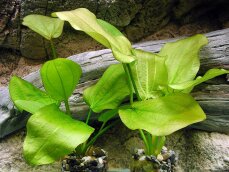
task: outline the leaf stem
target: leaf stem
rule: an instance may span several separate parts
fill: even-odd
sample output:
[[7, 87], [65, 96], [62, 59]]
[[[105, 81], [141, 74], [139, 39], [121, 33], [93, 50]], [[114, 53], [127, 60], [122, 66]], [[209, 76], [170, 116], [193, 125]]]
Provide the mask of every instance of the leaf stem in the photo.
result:
[[70, 115], [71, 115], [70, 107], [69, 106], [68, 99], [67, 99], [63, 102], [65, 103], [66, 113]]
[[53, 42], [51, 38], [50, 41], [50, 43], [53, 57], [53, 59], [56, 59], [57, 57], [57, 53]]
[[139, 129], [140, 134], [144, 142], [146, 148], [146, 152], [144, 152], [148, 155], [150, 150], [149, 145], [146, 138], [144, 133], [142, 129]]
[[103, 134], [109, 129], [115, 125], [119, 120], [117, 120], [115, 121], [101, 130], [87, 143], [83, 151], [86, 151], [87, 148], [94, 144], [94, 143], [97, 139], [97, 138]]
[[103, 129], [106, 124], [106, 122], [103, 122], [103, 123], [100, 128], [99, 131], [99, 132]]
[[92, 113], [92, 109], [90, 108], [87, 116], [86, 123], [87, 125], [88, 123]]
[[123, 65], [123, 67], [125, 71], [127, 77], [127, 81], [130, 93], [130, 103], [132, 106], [133, 102], [133, 91], [131, 78], [127, 65], [128, 64], [122, 63]]
[[147, 141], [149, 148], [149, 153], [148, 151], [149, 155], [151, 155], [153, 154], [153, 146], [152, 137], [150, 133], [148, 131], [146, 134]]
[[138, 101], [142, 101], [141, 100], [136, 84], [134, 80], [133, 74], [131, 69], [130, 64], [127, 64], [127, 69], [129, 73], [132, 84], [137, 97]]

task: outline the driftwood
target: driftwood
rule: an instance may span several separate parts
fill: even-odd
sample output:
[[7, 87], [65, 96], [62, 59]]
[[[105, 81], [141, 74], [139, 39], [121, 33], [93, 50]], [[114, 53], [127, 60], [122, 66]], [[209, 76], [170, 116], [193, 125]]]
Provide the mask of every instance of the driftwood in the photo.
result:
[[[203, 122], [191, 126], [191, 127], [211, 131], [225, 132], [229, 134], [229, 85], [225, 75], [202, 85], [194, 90], [193, 95], [205, 111], [208, 119]], [[70, 100], [70, 104], [71, 110], [75, 117], [80, 118], [84, 118], [88, 108], [82, 99], [82, 93], [85, 88], [95, 83], [109, 65], [118, 62], [113, 57], [110, 50], [106, 49], [104, 50], [87, 52], [68, 57], [72, 60], [80, 64], [83, 70], [83, 76], [78, 86]], [[225, 29], [206, 34], [210, 43], [200, 51], [201, 67], [200, 74], [213, 67], [229, 69], [229, 29]], [[28, 117], [28, 114], [19, 114], [17, 110], [14, 108], [9, 96], [8, 89], [5, 88], [0, 90], [0, 138], [4, 137], [4, 136], [25, 126], [25, 123]], [[177, 39], [168, 39], [170, 40], [153, 41], [136, 44], [133, 47], [153, 52], [158, 52], [162, 46], [167, 42], [171, 42]], [[25, 77], [25, 79], [31, 82], [38, 87], [42, 89], [41, 79], [40, 81], [39, 70]]]

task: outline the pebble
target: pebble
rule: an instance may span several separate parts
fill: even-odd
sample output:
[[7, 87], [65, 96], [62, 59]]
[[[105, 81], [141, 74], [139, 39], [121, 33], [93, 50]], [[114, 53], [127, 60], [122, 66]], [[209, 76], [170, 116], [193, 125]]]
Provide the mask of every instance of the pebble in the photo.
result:
[[65, 170], [67, 170], [68, 172], [69, 168], [69, 164], [66, 164], [65, 166]]
[[146, 156], [139, 156], [141, 157], [137, 160], [141, 161], [144, 161], [146, 158]]
[[170, 158], [171, 154], [168, 152], [164, 154], [162, 154], [163, 160], [168, 160], [166, 159]]
[[170, 158], [169, 158], [171, 162], [171, 164], [175, 164], [177, 159], [176, 158], [175, 152], [170, 150]]
[[160, 162], [163, 161], [163, 156], [160, 154], [158, 154], [157, 158]]
[[93, 151], [93, 156], [97, 157], [108, 156], [105, 154], [107, 154], [103, 149], [95, 148]]

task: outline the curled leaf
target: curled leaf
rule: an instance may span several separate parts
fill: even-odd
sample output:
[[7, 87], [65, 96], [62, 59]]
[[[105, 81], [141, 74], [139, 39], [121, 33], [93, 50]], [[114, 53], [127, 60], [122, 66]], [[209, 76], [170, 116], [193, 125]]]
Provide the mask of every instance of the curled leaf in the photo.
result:
[[129, 63], [135, 60], [134, 57], [131, 52], [131, 44], [127, 38], [116, 28], [107, 22], [100, 19], [97, 19], [95, 15], [87, 9], [83, 8], [79, 8], [71, 11], [56, 12], [51, 15], [56, 16], [60, 18], [61, 20], [68, 21], [74, 29], [83, 31], [84, 32], [106, 47], [112, 49], [112, 51], [116, 59], [121, 62], [125, 63]]

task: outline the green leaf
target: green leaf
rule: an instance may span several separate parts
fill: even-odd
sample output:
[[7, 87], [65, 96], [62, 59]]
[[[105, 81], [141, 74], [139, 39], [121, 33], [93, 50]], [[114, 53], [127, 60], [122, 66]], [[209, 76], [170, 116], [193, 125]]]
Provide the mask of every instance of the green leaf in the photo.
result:
[[129, 128], [133, 130], [138, 129], [142, 129], [147, 131], [155, 136], [163, 136], [168, 135], [174, 132], [191, 124], [205, 120], [206, 116], [203, 111], [199, 105], [189, 94], [179, 93], [175, 93], [167, 96], [154, 99], [137, 102], [133, 103], [132, 107], [128, 106], [120, 108], [119, 113], [121, 119], [124, 124]]
[[36, 112], [41, 108], [50, 104], [57, 103], [55, 104], [59, 106], [60, 104], [59, 102], [49, 97], [45, 92], [40, 90], [34, 86], [30, 83], [16, 76], [13, 76], [10, 81], [9, 86], [9, 90], [11, 98], [16, 107], [21, 111], [24, 110], [32, 114]]
[[220, 69], [211, 69], [207, 71], [203, 77], [200, 76], [198, 77], [194, 80], [186, 82], [179, 84], [168, 85], [172, 88], [178, 90], [184, 90], [186, 93], [186, 91], [191, 92], [191, 89], [195, 86], [199, 84], [215, 77], [220, 75], [227, 74], [229, 73], [229, 71], [228, 70]]
[[199, 51], [202, 47], [208, 43], [208, 42], [207, 38], [203, 35], [200, 34], [190, 37], [174, 42], [170, 43], [166, 43], [159, 53], [159, 55], [164, 56], [166, 56], [166, 64], [168, 72], [168, 83], [171, 84], [176, 84], [192, 80], [194, 79], [199, 69], [200, 65], [199, 56], [198, 58]]
[[178, 90], [184, 90], [181, 92], [190, 93], [194, 86], [195, 86], [199, 84], [215, 77], [220, 76], [218, 75], [228, 74], [229, 72], [228, 70], [220, 69], [211, 69], [207, 71], [203, 77], [199, 76], [194, 80], [178, 84], [176, 84], [168, 85], [172, 88]]
[[79, 81], [82, 71], [79, 65], [76, 63], [70, 60], [62, 58], [57, 58], [59, 59], [52, 60], [45, 63], [42, 67], [40, 73], [41, 71], [41, 76], [45, 89], [49, 95], [50, 95], [54, 98], [60, 101], [67, 100], [71, 95]]
[[129, 95], [129, 91], [124, 70], [121, 64], [114, 64], [116, 65], [111, 65], [104, 73], [101, 79], [94, 85], [88, 88], [84, 91], [83, 96], [85, 101], [90, 107], [94, 112], [101, 112], [102, 110], [109, 109], [114, 109], [118, 107], [125, 98]]
[[111, 109], [113, 110], [109, 110], [103, 113], [99, 116], [98, 121], [106, 123], [107, 122], [111, 119], [115, 117], [118, 113], [118, 109]]
[[106, 47], [111, 48], [116, 59], [121, 62], [125, 63], [129, 63], [135, 60], [134, 57], [131, 52], [131, 44], [127, 38], [116, 28], [110, 24], [102, 20], [96, 18], [96, 17], [93, 13], [88, 10], [84, 8], [78, 8], [78, 9], [70, 11], [56, 12], [51, 15], [56, 16], [60, 18], [61, 20], [68, 21], [74, 29], [83, 31], [84, 32]]
[[52, 18], [47, 16], [32, 14], [34, 15], [29, 15], [23, 18], [23, 22], [22, 24], [28, 27], [32, 30], [39, 34], [45, 38], [49, 40], [53, 39], [51, 38], [56, 38], [60, 36], [62, 33], [63, 29], [64, 21], [61, 20], [57, 18]]
[[140, 96], [142, 100], [144, 100], [154, 98], [161, 96], [163, 94], [161, 90], [166, 87], [167, 87], [167, 83], [168, 77], [167, 70], [165, 64], [165, 58], [161, 56], [159, 56], [153, 53], [147, 52], [141, 50], [133, 49], [134, 54], [137, 58], [137, 60], [132, 63], [131, 64], [131, 68], [136, 85]]
[[94, 129], [82, 122], [73, 119], [69, 116], [58, 109], [56, 105], [52, 104], [43, 108], [30, 117], [27, 124], [27, 135], [23, 146], [24, 150], [24, 156], [27, 161], [28, 162], [33, 165], [49, 164], [72, 152], [76, 147], [86, 141], [90, 136], [93, 133]]

